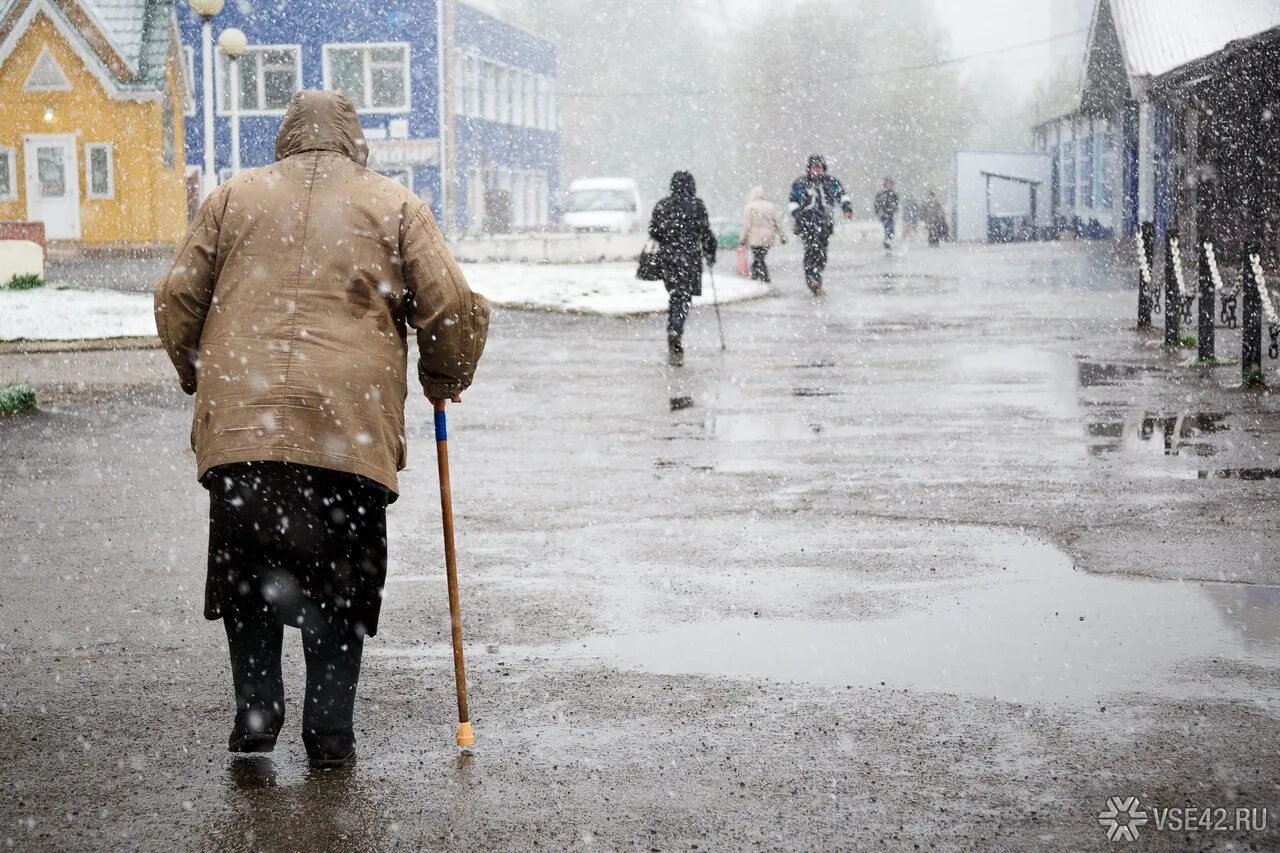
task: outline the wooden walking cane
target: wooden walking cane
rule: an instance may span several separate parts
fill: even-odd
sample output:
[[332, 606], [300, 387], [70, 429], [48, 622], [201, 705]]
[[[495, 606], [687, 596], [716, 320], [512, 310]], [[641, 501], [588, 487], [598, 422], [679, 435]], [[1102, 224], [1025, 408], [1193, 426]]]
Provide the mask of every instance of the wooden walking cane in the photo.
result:
[[434, 415], [447, 579], [459, 724], [456, 735], [457, 746], [467, 748], [475, 744], [474, 730], [469, 719], [459, 591], [457, 576], [456, 556], [447, 445], [446, 401], [442, 400], [435, 403]]

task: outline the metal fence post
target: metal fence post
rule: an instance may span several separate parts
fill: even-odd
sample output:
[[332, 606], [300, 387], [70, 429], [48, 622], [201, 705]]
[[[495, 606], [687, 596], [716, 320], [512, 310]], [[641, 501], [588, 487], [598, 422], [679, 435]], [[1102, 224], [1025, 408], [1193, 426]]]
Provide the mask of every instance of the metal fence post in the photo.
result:
[[1150, 221], [1143, 221], [1140, 227], [1139, 241], [1140, 259], [1138, 309], [1138, 329], [1150, 329], [1152, 325], [1152, 305], [1151, 290], [1154, 286], [1154, 282], [1147, 280], [1152, 277], [1154, 248], [1154, 223]]
[[1173, 248], [1173, 242], [1179, 239], [1177, 229], [1168, 228], [1165, 241], [1165, 263], [1164, 278], [1165, 296], [1164, 341], [1166, 346], [1177, 347], [1181, 337], [1181, 327], [1182, 301], [1177, 281], [1177, 268]]
[[1215, 338], [1216, 326], [1215, 310], [1216, 306], [1215, 286], [1210, 265], [1209, 255], [1213, 250], [1213, 240], [1207, 236], [1201, 236], [1198, 264], [1199, 298], [1198, 325], [1198, 359], [1203, 362], [1210, 362], [1215, 359], [1216, 342]]
[[1261, 246], [1256, 243], [1249, 243], [1246, 247], [1245, 255], [1242, 265], [1242, 346], [1241, 361], [1242, 379], [1245, 386], [1259, 383], [1262, 378], [1261, 353], [1261, 320], [1262, 310], [1257, 281], [1250, 260], [1250, 255], [1261, 255]]

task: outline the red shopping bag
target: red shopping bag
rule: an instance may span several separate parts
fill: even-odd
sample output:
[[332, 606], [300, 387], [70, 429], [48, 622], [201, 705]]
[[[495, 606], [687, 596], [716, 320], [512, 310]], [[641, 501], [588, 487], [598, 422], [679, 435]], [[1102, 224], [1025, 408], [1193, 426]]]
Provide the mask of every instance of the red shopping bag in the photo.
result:
[[741, 277], [749, 277], [748, 247], [744, 246], [739, 246], [736, 251], [736, 268], [737, 274]]

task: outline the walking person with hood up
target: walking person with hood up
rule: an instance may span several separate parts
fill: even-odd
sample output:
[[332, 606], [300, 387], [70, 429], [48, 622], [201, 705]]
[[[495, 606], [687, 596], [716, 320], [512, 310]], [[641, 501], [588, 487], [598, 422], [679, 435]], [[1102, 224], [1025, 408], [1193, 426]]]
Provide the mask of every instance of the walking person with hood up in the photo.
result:
[[896, 218], [898, 213], [900, 204], [899, 197], [895, 190], [892, 178], [885, 177], [882, 190], [874, 198], [874, 210], [882, 225], [883, 231], [883, 245], [886, 250], [891, 250], [895, 239]]
[[337, 92], [303, 91], [293, 97], [279, 129], [274, 164], [241, 173], [217, 189], [203, 204], [175, 261], [156, 287], [154, 318], [183, 391], [195, 396], [192, 442], [199, 480], [210, 493], [210, 519], [204, 614], [224, 621], [236, 702], [228, 749], [233, 752], [272, 752], [286, 715], [281, 660], [284, 626], [300, 628], [307, 673], [301, 737], [314, 767], [343, 765], [354, 753], [353, 715], [364, 640], [376, 635], [387, 564], [386, 506], [398, 496], [397, 472], [406, 465], [407, 330], [417, 331], [417, 382], [431, 402], [462, 401], [486, 342], [490, 310], [484, 298], [469, 289], [426, 204], [398, 183], [365, 168], [367, 149], [353, 103]]
[[806, 174], [793, 183], [790, 195], [790, 210], [794, 219], [794, 230], [804, 243], [804, 267], [806, 284], [814, 295], [821, 293], [823, 282], [822, 278], [828, 259], [828, 244], [834, 229], [834, 211], [837, 205], [842, 209], [845, 220], [852, 219], [853, 212], [852, 203], [839, 180], [828, 173], [825, 158], [815, 153], [808, 158]]
[[751, 190], [744, 214], [740, 243], [750, 249], [752, 256], [750, 275], [752, 279], [768, 283], [771, 281], [767, 265], [767, 254], [776, 241], [786, 242], [778, 207], [766, 199], [763, 186], [756, 186]]
[[669, 295], [669, 307], [667, 327], [668, 355], [670, 363], [677, 366], [683, 364], [684, 351], [682, 338], [692, 299], [701, 294], [703, 258], [711, 266], [715, 265], [717, 245], [705, 204], [696, 194], [696, 185], [692, 174], [687, 171], [678, 171], [671, 177], [671, 194], [661, 200], [654, 206], [648, 234], [659, 246], [658, 254], [664, 283]]

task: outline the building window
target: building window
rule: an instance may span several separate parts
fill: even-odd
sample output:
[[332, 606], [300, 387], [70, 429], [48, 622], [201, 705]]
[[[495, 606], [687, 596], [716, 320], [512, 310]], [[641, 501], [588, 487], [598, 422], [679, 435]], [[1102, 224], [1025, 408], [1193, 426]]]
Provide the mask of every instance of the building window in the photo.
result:
[[84, 146], [88, 189], [87, 195], [88, 199], [111, 199], [115, 197], [114, 178], [113, 146], [109, 143], [89, 143]]
[[1116, 173], [1115, 169], [1116, 155], [1113, 133], [1107, 132], [1099, 133], [1095, 144], [1098, 155], [1098, 184], [1097, 201], [1099, 207], [1110, 209], [1113, 205], [1114, 195], [1113, 190]]
[[524, 77], [524, 94], [525, 100], [524, 111], [525, 125], [529, 127], [537, 127], [537, 83], [535, 75], [527, 73]]
[[498, 113], [497, 102], [498, 98], [496, 66], [491, 62], [485, 61], [483, 65], [482, 75], [483, 79], [483, 117], [488, 120], [495, 121]]
[[361, 112], [408, 112], [410, 105], [410, 49], [408, 43], [388, 43], [361, 45], [336, 44], [324, 46], [324, 74], [325, 88], [339, 90], [346, 94]]
[[171, 87], [166, 87], [163, 98], [162, 107], [162, 160], [164, 168], [172, 170], [177, 164], [176, 125]]
[[512, 87], [511, 123], [517, 125], [524, 125], [524, 95], [525, 75], [520, 70], [511, 70]]
[[[239, 109], [242, 114], [284, 114], [294, 94], [301, 89], [301, 71], [300, 48], [296, 46], [273, 45], [269, 46], [253, 46], [239, 61], [239, 80], [240, 96]], [[230, 59], [218, 52], [219, 82], [218, 105], [220, 114], [225, 115], [230, 113]]]
[[7, 201], [17, 200], [16, 170], [16, 149], [0, 147], [0, 200]]
[[454, 114], [459, 115], [465, 115], [467, 104], [466, 65], [467, 58], [460, 53], [455, 56], [453, 65], [454, 81], [453, 97], [454, 101]]
[[184, 69], [186, 84], [186, 102], [184, 106], [184, 113], [187, 117], [196, 115], [195, 78], [194, 48], [188, 45], [183, 47], [183, 52], [185, 63]]
[[557, 129], [557, 113], [556, 90], [556, 82], [554, 78], [549, 78], [548, 85], [547, 130], [554, 131]]
[[467, 67], [466, 78], [468, 89], [468, 115], [479, 118], [482, 114], [482, 86], [480, 76], [480, 68], [481, 64], [479, 58], [473, 54], [467, 57]]
[[1061, 150], [1062, 178], [1062, 200], [1063, 208], [1073, 213], [1076, 206], [1076, 154], [1074, 141], [1062, 143]]
[[500, 123], [509, 123], [511, 119], [511, 71], [505, 67], [498, 67], [497, 72], [497, 115], [496, 120]]
[[1092, 135], [1085, 135], [1081, 141], [1081, 156], [1079, 176], [1080, 198], [1082, 206], [1091, 210], [1094, 206], [1094, 148]]
[[23, 86], [24, 91], [38, 91], [42, 92], [57, 91], [72, 91], [72, 86], [64, 71], [45, 46], [38, 56]]
[[533, 126], [539, 129], [546, 129], [547, 99], [548, 92], [547, 83], [547, 78], [539, 75], [536, 81], [536, 99], [535, 118]]

